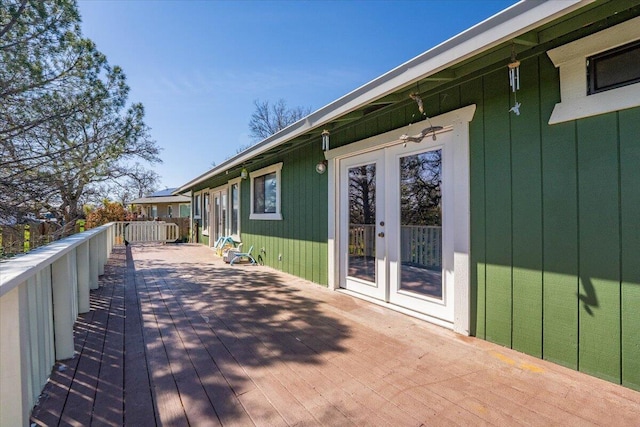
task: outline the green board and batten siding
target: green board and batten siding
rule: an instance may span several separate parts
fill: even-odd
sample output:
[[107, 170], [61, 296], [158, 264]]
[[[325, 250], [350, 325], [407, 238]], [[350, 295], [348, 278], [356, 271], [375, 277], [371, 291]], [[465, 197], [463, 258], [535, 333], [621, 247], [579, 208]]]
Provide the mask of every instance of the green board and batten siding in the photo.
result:
[[[560, 101], [559, 74], [544, 51], [525, 58], [521, 65], [520, 116], [508, 112], [515, 100], [508, 84], [507, 68], [502, 63], [423, 96], [426, 114], [431, 117], [475, 103], [476, 114], [470, 124], [471, 252], [471, 332], [478, 337], [640, 390], [640, 167], [640, 108], [552, 125], [547, 124], [555, 104]], [[249, 221], [250, 180], [241, 183], [241, 237], [267, 265], [326, 286], [327, 282], [327, 175], [318, 175], [313, 168], [322, 157], [320, 139], [294, 143], [288, 152], [270, 156], [247, 167], [250, 172], [282, 161], [282, 221]], [[341, 146], [390, 130], [399, 129], [416, 120], [417, 110], [414, 102], [401, 105], [393, 105], [331, 130], [331, 147]], [[224, 183], [211, 181], [211, 188]]]
[[241, 190], [241, 230], [244, 247], [254, 246], [254, 256], [261, 259], [264, 264], [319, 284], [326, 285], [328, 281], [327, 274], [327, 220], [327, 174], [321, 175], [315, 172], [315, 164], [324, 158], [319, 140], [317, 144], [308, 144], [287, 153], [283, 157], [271, 159], [267, 162], [252, 167], [252, 171], [283, 161], [281, 173], [281, 206], [282, 220], [249, 220], [250, 200], [250, 180], [242, 181]]
[[[478, 106], [470, 127], [471, 215], [471, 281], [472, 331], [477, 336], [547, 360], [640, 390], [640, 264], [635, 259], [640, 251], [640, 167], [640, 108], [567, 123], [548, 125], [550, 114], [559, 99], [558, 71], [544, 53], [524, 60], [521, 66], [522, 87], [517, 96], [522, 105], [520, 116], [507, 112], [514, 102], [504, 68], [451, 87], [425, 101], [430, 117], [471, 104]], [[397, 110], [377, 117], [380, 132], [414, 119], [411, 110]], [[359, 132], [352, 129], [348, 139], [356, 140], [370, 136], [366, 126], [359, 126]]]
[[640, 390], [640, 267], [636, 257], [640, 250], [640, 158], [640, 108], [554, 125], [547, 124], [553, 106], [559, 101], [558, 73], [545, 54], [522, 62], [521, 68], [523, 87], [517, 96], [522, 105], [520, 116], [506, 113], [512, 100], [503, 70], [480, 77], [482, 84], [470, 84], [465, 87], [478, 93], [463, 97], [479, 104], [471, 129], [471, 186], [472, 278], [475, 334], [482, 338], [615, 382]]
[[[430, 117], [474, 103], [478, 107], [470, 125], [472, 333], [478, 337], [640, 390], [640, 264], [635, 259], [640, 250], [640, 167], [640, 108], [557, 125], [547, 123], [554, 105], [559, 101], [558, 71], [544, 53], [521, 62], [522, 87], [517, 96], [522, 105], [520, 116], [507, 112], [514, 101], [504, 68], [491, 72], [428, 97], [425, 106]], [[322, 157], [318, 141], [253, 167], [257, 169], [282, 161], [282, 221], [249, 221], [249, 181], [242, 181], [242, 237], [263, 259], [265, 264], [323, 285], [327, 283], [327, 176], [316, 174], [313, 167]], [[407, 124], [416, 118], [412, 105], [375, 115], [332, 133], [332, 144], [342, 145]]]
[[619, 120], [620, 150], [620, 219], [621, 253], [621, 310], [622, 384], [640, 390], [640, 263], [639, 259], [640, 249], [640, 190], [638, 189], [640, 181], [640, 121], [640, 109], [621, 111], [618, 115]]
[[543, 59], [540, 63], [540, 92], [546, 94], [540, 104], [541, 118], [542, 188], [543, 285], [543, 304], [541, 310], [543, 322], [542, 344], [544, 358], [574, 369], [578, 369], [578, 220], [576, 147], [574, 123], [563, 123], [549, 126], [543, 121], [550, 116], [559, 96], [558, 70], [548, 61]]

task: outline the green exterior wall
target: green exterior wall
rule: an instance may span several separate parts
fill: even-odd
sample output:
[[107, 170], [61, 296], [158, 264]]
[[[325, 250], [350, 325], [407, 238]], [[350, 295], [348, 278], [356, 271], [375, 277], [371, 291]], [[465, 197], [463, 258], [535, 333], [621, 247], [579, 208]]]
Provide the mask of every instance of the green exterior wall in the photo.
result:
[[[637, 221], [640, 208], [640, 108], [554, 125], [547, 125], [552, 109], [560, 99], [558, 71], [544, 53], [521, 62], [522, 89], [516, 94], [522, 105], [520, 117], [508, 111], [513, 102], [505, 67], [452, 86], [424, 100], [429, 117], [475, 103], [478, 108], [470, 125], [472, 333], [479, 337], [590, 374], [640, 390], [640, 265], [635, 258], [640, 251], [640, 228]], [[327, 177], [314, 172], [315, 163], [323, 158], [318, 140], [251, 167], [251, 171], [282, 161], [282, 221], [257, 221], [248, 219], [250, 190], [248, 180], [241, 185], [242, 237], [246, 245], [254, 245], [254, 254], [261, 257], [264, 264], [320, 284], [327, 284]], [[339, 146], [415, 122], [413, 105], [354, 122], [331, 135], [332, 144]]]
[[325, 286], [328, 282], [327, 274], [328, 268], [327, 253], [328, 218], [327, 203], [327, 174], [319, 175], [315, 170], [316, 163], [324, 158], [319, 141], [313, 141], [278, 157], [271, 158], [267, 161], [253, 165], [250, 170], [256, 170], [283, 161], [281, 173], [281, 206], [282, 220], [250, 220], [250, 180], [243, 180], [241, 184], [241, 236], [245, 250], [254, 245], [253, 256], [266, 265]]
[[[517, 94], [521, 115], [508, 112], [515, 99], [509, 87], [505, 56], [497, 63], [487, 63], [463, 79], [442, 84], [438, 89], [422, 90], [426, 116], [432, 117], [475, 103], [477, 111], [470, 125], [471, 325], [472, 335], [596, 376], [640, 390], [640, 250], [640, 107], [550, 126], [547, 121], [560, 97], [559, 74], [544, 50], [583, 36], [588, 32], [584, 25], [568, 22], [577, 29], [576, 34], [558, 41], [564, 29], [552, 25], [539, 38], [549, 40], [547, 46], [523, 55], [521, 67], [521, 89]], [[287, 149], [246, 166], [250, 172], [282, 161], [282, 221], [249, 221], [250, 181], [241, 182], [241, 235], [246, 248], [253, 244], [255, 254], [264, 264], [320, 284], [327, 285], [327, 198], [327, 174], [317, 175], [314, 164], [323, 159], [319, 137], [291, 141]], [[394, 129], [400, 130], [420, 119], [415, 103], [408, 100], [368, 113], [331, 129], [332, 149]], [[207, 183], [211, 189], [238, 176], [238, 171]]]
[[640, 207], [640, 173], [637, 166], [640, 159], [640, 108], [633, 109], [555, 125], [547, 125], [553, 107], [559, 100], [558, 73], [545, 54], [521, 62], [522, 89], [516, 94], [522, 105], [520, 117], [507, 112], [513, 101], [505, 70], [497, 70], [464, 85], [466, 103], [475, 102], [478, 108], [471, 127], [471, 208], [473, 331], [478, 337], [615, 382], [640, 390], [640, 383], [640, 269], [636, 257], [640, 249], [640, 229], [638, 222]]

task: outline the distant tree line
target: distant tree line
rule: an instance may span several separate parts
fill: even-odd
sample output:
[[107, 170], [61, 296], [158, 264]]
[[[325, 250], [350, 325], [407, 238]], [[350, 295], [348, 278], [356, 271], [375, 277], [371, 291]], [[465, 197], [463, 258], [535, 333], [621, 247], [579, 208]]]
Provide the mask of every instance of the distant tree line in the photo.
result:
[[83, 215], [83, 204], [90, 202], [99, 202], [107, 195], [117, 194], [122, 203], [155, 187], [158, 175], [142, 166], [160, 162], [158, 145], [151, 138], [144, 120], [144, 109], [141, 103], [128, 103], [129, 90], [124, 72], [120, 67], [111, 65], [91, 40], [83, 37], [80, 28], [80, 18], [76, 2], [72, 0], [0, 0], [0, 224], [9, 224], [42, 211], [51, 211], [67, 224]]

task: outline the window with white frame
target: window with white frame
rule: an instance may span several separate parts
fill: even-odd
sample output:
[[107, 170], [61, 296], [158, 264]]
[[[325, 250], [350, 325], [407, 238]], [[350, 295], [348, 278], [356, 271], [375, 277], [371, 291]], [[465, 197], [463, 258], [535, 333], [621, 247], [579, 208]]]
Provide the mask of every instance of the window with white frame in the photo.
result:
[[587, 58], [588, 88], [588, 95], [592, 95], [603, 91], [610, 90], [640, 82], [640, 41], [636, 41], [598, 54]]
[[554, 64], [559, 69], [561, 102], [556, 104], [549, 121], [549, 125], [640, 106], [640, 16], [546, 52]]
[[251, 204], [250, 219], [261, 220], [282, 220], [281, 207], [281, 175], [282, 163], [279, 163], [250, 173], [251, 189]]

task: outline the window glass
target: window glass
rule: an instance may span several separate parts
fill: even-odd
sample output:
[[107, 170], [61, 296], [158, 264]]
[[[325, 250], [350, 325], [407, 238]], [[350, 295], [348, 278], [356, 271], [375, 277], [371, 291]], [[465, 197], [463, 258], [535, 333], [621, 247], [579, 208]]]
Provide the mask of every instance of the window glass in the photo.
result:
[[588, 94], [592, 94], [636, 83], [640, 81], [640, 42], [634, 42], [588, 58], [587, 63], [589, 87], [588, 88]]
[[269, 220], [282, 220], [281, 209], [281, 175], [282, 163], [279, 163], [250, 173], [251, 181], [251, 204], [250, 219]]
[[277, 184], [276, 173], [275, 172], [254, 178], [254, 213], [276, 213], [277, 193]]
[[194, 195], [193, 212], [194, 217], [200, 217], [201, 201], [201, 195], [199, 194]]
[[203, 219], [202, 223], [203, 225], [203, 229], [207, 229], [208, 228], [209, 218], [209, 194], [204, 192], [203, 197], [203, 210], [202, 208]]
[[182, 217], [187, 217], [189, 216], [190, 208], [190, 204], [180, 204], [179, 209], [179, 216]]

